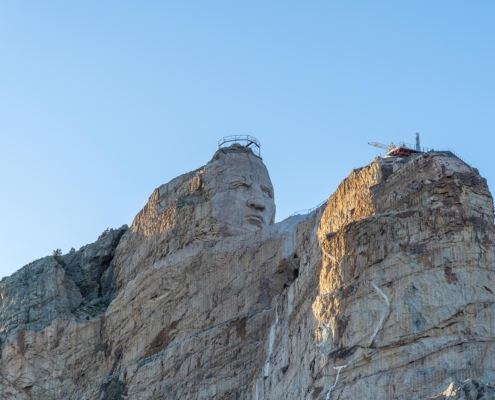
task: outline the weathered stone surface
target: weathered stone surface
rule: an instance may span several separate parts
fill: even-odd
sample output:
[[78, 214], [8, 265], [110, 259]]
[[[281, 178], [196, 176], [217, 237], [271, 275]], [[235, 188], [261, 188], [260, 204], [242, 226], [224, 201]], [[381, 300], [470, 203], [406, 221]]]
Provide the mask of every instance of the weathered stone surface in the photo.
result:
[[40, 331], [56, 318], [72, 320], [77, 316], [81, 318], [101, 312], [107, 306], [94, 308], [94, 306], [102, 301], [109, 302], [111, 295], [111, 268], [110, 264], [116, 247], [127, 226], [106, 232], [94, 243], [83, 247], [78, 251], [55, 257], [46, 257], [35, 261], [22, 268], [11, 276], [3, 278], [0, 282], [0, 292], [1, 296], [0, 309], [0, 343], [2, 347], [6, 340], [11, 340], [21, 334], [19, 330]]
[[0, 306], [0, 321], [1, 325], [0, 336], [2, 345], [8, 340], [13, 340], [19, 330], [28, 330], [39, 331], [46, 327], [51, 321], [57, 318], [72, 318], [71, 310], [79, 306], [82, 300], [81, 294], [77, 287], [61, 265], [50, 256], [36, 261], [26, 266], [7, 278], [3, 278], [0, 284], [1, 301]]
[[128, 229], [127, 224], [118, 229], [109, 229], [102, 233], [97, 242], [85, 246], [78, 251], [66, 255], [62, 258], [65, 265], [66, 272], [72, 279], [78, 287], [85, 301], [91, 301], [102, 297], [109, 301], [112, 294], [112, 266], [110, 265], [113, 259], [115, 251], [123, 235]]
[[[364, 168], [353, 171], [321, 209], [271, 226], [269, 186], [260, 160], [247, 153], [234, 151], [157, 189], [118, 245], [112, 264], [114, 274], [111, 302], [104, 314], [85, 321], [69, 316], [66, 307], [39, 330], [27, 325], [5, 339], [0, 368], [0, 397], [10, 399], [290, 399], [363, 399], [492, 398], [495, 379], [494, 307], [495, 301], [495, 234], [492, 197], [479, 173], [456, 158], [434, 152], [409, 159], [378, 159]], [[236, 194], [238, 189], [254, 191], [267, 203], [257, 203], [260, 214], [244, 232], [229, 228], [230, 221], [217, 215], [222, 208], [233, 214], [232, 224], [240, 228], [250, 217], [250, 195]], [[231, 185], [214, 170], [226, 170], [218, 161], [232, 165], [243, 159], [247, 185]], [[83, 280], [68, 277], [61, 266], [52, 266], [65, 292]], [[96, 267], [101, 288], [110, 288], [111, 275]], [[22, 313], [13, 307], [2, 314], [14, 322]], [[61, 299], [83, 301], [67, 293]], [[31, 292], [35, 280], [27, 280]], [[224, 206], [236, 203], [234, 210]], [[232, 176], [240, 175], [231, 167]]]

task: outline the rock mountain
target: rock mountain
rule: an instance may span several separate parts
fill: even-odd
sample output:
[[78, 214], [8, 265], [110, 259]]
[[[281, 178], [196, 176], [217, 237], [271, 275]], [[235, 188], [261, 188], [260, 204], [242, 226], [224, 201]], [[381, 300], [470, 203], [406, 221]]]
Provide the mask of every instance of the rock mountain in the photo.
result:
[[306, 215], [294, 216], [275, 224], [274, 191], [264, 164], [247, 148], [237, 145], [219, 150], [208, 164], [157, 188], [130, 226], [104, 232], [96, 242], [65, 255], [53, 255], [33, 262], [0, 282], [0, 399], [243, 399], [264, 400], [397, 399], [495, 399], [495, 273], [495, 235], [493, 201], [485, 180], [471, 167], [451, 155], [432, 152], [409, 158], [377, 158], [365, 167], [352, 171], [323, 206]]

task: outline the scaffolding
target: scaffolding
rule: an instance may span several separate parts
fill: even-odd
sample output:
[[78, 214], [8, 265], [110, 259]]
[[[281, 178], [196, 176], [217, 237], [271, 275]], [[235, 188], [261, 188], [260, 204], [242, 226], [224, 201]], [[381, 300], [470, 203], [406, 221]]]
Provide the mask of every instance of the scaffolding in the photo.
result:
[[218, 142], [218, 147], [220, 148], [227, 147], [235, 143], [239, 144], [245, 147], [249, 147], [257, 157], [261, 158], [260, 147], [260, 142], [254, 137], [247, 135], [234, 135], [232, 136], [228, 136], [221, 138]]

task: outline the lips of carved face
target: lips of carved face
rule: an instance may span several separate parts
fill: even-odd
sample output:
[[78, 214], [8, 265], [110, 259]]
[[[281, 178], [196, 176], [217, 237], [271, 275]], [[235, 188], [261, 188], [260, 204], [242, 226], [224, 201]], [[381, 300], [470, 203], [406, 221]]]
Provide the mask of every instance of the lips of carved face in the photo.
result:
[[247, 223], [251, 224], [261, 229], [262, 228], [265, 226], [264, 218], [262, 216], [256, 215], [248, 215], [245, 219]]

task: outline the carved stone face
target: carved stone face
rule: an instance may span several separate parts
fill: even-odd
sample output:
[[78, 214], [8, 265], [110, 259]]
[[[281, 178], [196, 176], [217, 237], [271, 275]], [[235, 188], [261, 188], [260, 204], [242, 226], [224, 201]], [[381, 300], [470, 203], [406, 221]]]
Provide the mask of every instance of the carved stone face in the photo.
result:
[[212, 214], [219, 224], [221, 232], [228, 236], [259, 230], [274, 223], [275, 214], [274, 191], [266, 168], [260, 158], [248, 153], [228, 153], [207, 164], [205, 174], [205, 188], [212, 205]]

